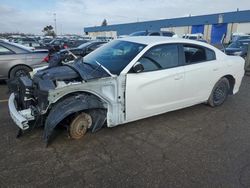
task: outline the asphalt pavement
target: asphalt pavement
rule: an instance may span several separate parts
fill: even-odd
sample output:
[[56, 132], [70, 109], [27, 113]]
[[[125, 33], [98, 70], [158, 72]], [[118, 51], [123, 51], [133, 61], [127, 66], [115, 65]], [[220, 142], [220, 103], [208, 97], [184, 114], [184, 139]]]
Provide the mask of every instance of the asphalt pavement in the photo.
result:
[[120, 187], [161, 187], [165, 188], [186, 187], [198, 188], [205, 187], [223, 187], [227, 188], [250, 187], [250, 77], [245, 77], [239, 93], [234, 96], [230, 96], [223, 106], [215, 108], [202, 104], [112, 128], [105, 128], [94, 134], [88, 133], [82, 140], [72, 140], [68, 138], [66, 131], [62, 130], [47, 149], [42, 139], [43, 128], [36, 129], [20, 138], [16, 139], [17, 128], [10, 118], [7, 105], [8, 94], [6, 84], [0, 82], [0, 187], [99, 187], [103, 188]]

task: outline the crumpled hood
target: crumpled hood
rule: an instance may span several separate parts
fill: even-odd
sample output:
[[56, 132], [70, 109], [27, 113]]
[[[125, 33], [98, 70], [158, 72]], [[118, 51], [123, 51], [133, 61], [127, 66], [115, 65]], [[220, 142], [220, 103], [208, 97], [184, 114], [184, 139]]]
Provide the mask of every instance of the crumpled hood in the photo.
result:
[[71, 68], [68, 66], [59, 66], [57, 67], [47, 68], [39, 71], [34, 75], [33, 79], [36, 83], [36, 80], [49, 80], [56, 81], [54, 80], [63, 81], [68, 80], [75, 79], [79, 77], [79, 74]]
[[65, 64], [61, 66], [53, 67], [44, 69], [39, 71], [35, 74], [33, 78], [34, 82], [39, 82], [39, 80], [64, 81], [79, 80], [82, 80], [87, 81], [87, 80], [105, 77], [111, 76], [109, 74], [104, 71], [101, 67], [94, 67], [87, 64], [83, 63], [81, 57], [80, 59], [76, 59], [74, 63]]
[[80, 75], [82, 79], [86, 81], [89, 80], [99, 78], [105, 77], [109, 77], [110, 75], [104, 70], [99, 66], [97, 65], [95, 66], [87, 64], [82, 62], [82, 58], [79, 58], [79, 59], [74, 62], [75, 63], [68, 65], [72, 68], [76, 71], [77, 71], [79, 75]]

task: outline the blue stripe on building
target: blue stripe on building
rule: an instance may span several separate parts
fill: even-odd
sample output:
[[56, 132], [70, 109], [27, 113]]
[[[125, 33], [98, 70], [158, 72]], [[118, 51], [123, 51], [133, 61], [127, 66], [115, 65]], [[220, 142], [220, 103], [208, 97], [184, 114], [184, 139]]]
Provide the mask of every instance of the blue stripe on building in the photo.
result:
[[250, 10], [246, 10], [244, 11], [229, 12], [223, 13], [206, 15], [198, 16], [194, 16], [178, 18], [150, 21], [140, 22], [121, 24], [93, 27], [88, 27], [84, 28], [84, 32], [90, 32], [111, 31], [117, 31], [117, 35], [126, 35], [136, 31], [147, 30], [159, 30], [162, 28], [174, 27], [185, 26], [193, 26], [195, 27], [199, 25], [207, 25], [218, 24], [219, 22], [219, 17], [223, 17], [223, 23], [239, 23], [250, 22]]

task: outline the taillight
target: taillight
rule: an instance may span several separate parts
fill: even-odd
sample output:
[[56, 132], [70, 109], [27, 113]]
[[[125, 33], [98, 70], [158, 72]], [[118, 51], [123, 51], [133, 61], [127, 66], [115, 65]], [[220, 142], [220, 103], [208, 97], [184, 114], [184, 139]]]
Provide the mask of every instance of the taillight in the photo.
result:
[[68, 46], [66, 45], [64, 45], [64, 49], [68, 48]]
[[43, 60], [43, 62], [47, 62], [48, 64], [49, 60], [49, 56], [46, 56]]

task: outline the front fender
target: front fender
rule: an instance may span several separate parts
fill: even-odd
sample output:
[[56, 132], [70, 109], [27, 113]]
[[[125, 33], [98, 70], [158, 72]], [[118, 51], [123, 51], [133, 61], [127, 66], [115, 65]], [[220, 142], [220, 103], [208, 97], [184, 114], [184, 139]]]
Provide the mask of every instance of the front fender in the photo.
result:
[[98, 109], [105, 109], [103, 103], [103, 101], [97, 97], [93, 95], [82, 93], [80, 94], [75, 94], [72, 96], [70, 96], [59, 101], [55, 104], [53, 106], [49, 113], [47, 118], [45, 122], [44, 133], [44, 140], [46, 141], [47, 145], [52, 134], [55, 127], [64, 119], [70, 115], [77, 112], [85, 110]]

